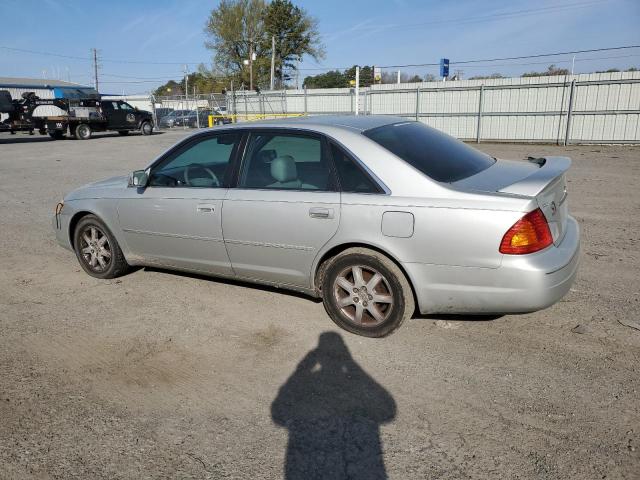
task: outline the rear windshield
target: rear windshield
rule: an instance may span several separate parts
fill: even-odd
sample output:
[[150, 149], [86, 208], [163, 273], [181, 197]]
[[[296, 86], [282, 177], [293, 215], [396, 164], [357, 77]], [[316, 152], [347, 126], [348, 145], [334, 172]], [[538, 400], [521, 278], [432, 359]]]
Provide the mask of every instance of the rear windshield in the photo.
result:
[[365, 131], [364, 135], [371, 139], [434, 180], [441, 182], [454, 182], [471, 176], [491, 166], [495, 161], [492, 157], [475, 149], [452, 137], [418, 122], [408, 122], [383, 126]]

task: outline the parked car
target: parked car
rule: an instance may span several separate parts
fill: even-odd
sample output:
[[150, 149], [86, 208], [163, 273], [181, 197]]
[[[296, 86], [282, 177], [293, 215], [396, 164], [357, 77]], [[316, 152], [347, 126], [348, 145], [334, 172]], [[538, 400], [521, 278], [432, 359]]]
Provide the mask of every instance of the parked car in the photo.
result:
[[194, 110], [187, 110], [181, 115], [176, 116], [173, 127], [188, 127], [191, 119], [195, 119], [196, 111]]
[[176, 122], [182, 123], [182, 118], [190, 112], [189, 110], [174, 110], [168, 114], [164, 117], [159, 122], [160, 127], [165, 128], [171, 128], [176, 126]]
[[551, 306], [566, 294], [574, 281], [579, 261], [579, 226], [569, 214], [565, 174], [571, 163], [566, 157], [548, 157], [518, 161], [498, 160], [421, 123], [388, 116], [333, 117], [326, 116], [239, 124], [200, 131], [174, 146], [143, 170], [87, 185], [69, 193], [57, 207], [54, 221], [58, 243], [74, 251], [83, 269], [91, 276], [104, 279], [122, 275], [133, 265], [151, 265], [261, 283], [299, 291], [322, 298], [328, 314], [339, 326], [358, 334], [379, 338], [392, 332], [416, 310], [423, 314], [438, 313], [490, 314], [531, 312]]
[[209, 116], [213, 116], [212, 121], [213, 125], [224, 125], [232, 123], [232, 119], [217, 109], [200, 109], [197, 111], [191, 111], [187, 116], [183, 117], [182, 124], [192, 128], [205, 128], [209, 126]]
[[175, 110], [172, 108], [166, 108], [162, 107], [164, 108], [156, 108], [155, 110], [155, 114], [158, 125], [159, 124], [161, 120]]

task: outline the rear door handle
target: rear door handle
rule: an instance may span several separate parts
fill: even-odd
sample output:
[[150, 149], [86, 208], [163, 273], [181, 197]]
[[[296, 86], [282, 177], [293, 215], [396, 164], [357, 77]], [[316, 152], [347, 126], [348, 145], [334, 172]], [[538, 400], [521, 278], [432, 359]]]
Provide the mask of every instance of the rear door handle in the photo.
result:
[[200, 213], [214, 213], [215, 211], [215, 205], [205, 204], [201, 204], [197, 206], [197, 212]]
[[333, 209], [319, 207], [309, 208], [309, 216], [312, 218], [327, 218], [325, 219], [333, 218]]

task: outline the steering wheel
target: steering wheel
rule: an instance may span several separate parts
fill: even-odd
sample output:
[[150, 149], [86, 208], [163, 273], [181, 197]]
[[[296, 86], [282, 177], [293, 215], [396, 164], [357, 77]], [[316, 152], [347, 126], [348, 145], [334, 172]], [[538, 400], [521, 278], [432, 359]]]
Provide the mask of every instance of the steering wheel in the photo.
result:
[[[202, 170], [208, 174], [212, 178], [214, 187], [220, 186], [220, 182], [214, 172], [209, 168], [199, 164], [192, 163], [192, 164], [187, 165], [184, 171], [184, 179], [186, 185], [193, 186], [191, 183], [190, 177], [194, 178], [193, 175], [193, 171], [198, 170]], [[200, 177], [194, 177], [197, 178], [202, 178]]]

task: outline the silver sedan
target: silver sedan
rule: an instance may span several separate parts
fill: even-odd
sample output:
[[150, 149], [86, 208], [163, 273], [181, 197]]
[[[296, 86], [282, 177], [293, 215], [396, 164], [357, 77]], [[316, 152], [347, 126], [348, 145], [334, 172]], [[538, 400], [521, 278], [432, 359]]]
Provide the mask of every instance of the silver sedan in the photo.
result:
[[145, 265], [238, 279], [300, 291], [323, 299], [328, 314], [339, 326], [358, 334], [379, 338], [392, 332], [415, 313], [495, 314], [529, 312], [549, 307], [565, 295], [573, 283], [579, 263], [579, 227], [568, 211], [565, 174], [571, 161], [563, 157], [530, 158], [518, 161], [498, 160], [421, 123], [385, 116], [340, 116], [237, 124], [200, 132], [178, 143], [142, 170], [87, 185], [70, 193], [56, 208], [54, 226], [59, 244], [75, 252], [84, 271], [97, 278], [112, 278], [126, 273], [130, 266]]

